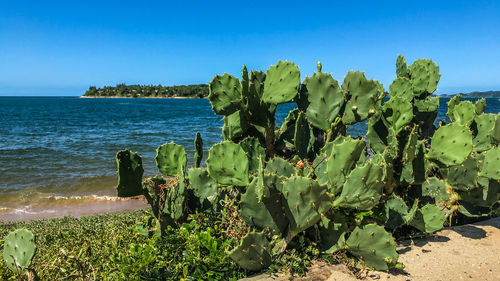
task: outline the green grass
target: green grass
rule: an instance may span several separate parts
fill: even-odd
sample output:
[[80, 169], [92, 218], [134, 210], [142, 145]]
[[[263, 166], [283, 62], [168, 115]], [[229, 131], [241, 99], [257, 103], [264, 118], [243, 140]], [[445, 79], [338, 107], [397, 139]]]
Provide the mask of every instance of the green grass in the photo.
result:
[[[41, 280], [236, 280], [246, 276], [246, 272], [239, 268], [224, 252], [238, 243], [235, 239], [227, 237], [221, 227], [221, 223], [201, 216], [192, 216], [190, 221], [175, 229], [169, 228], [166, 234], [161, 237], [153, 235], [146, 236], [138, 233], [142, 231], [135, 225], [146, 222], [151, 215], [150, 211], [140, 210], [125, 213], [94, 216], [79, 218], [62, 218], [24, 223], [0, 223], [0, 247], [3, 247], [3, 240], [10, 231], [20, 228], [26, 228], [32, 231], [36, 237], [37, 250], [32, 265]], [[289, 270], [301, 275], [319, 253], [306, 243], [298, 243], [298, 246], [288, 250], [270, 266], [270, 271]], [[0, 280], [17, 280], [5, 265], [3, 259], [0, 259]]]

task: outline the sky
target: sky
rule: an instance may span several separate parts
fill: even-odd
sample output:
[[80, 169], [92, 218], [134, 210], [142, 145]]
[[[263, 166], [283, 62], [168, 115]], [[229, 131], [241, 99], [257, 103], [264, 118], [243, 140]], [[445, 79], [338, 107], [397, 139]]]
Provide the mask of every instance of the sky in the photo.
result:
[[82, 95], [91, 84], [99, 87], [121, 83], [174, 85], [208, 83], [215, 75], [227, 72], [238, 77], [244, 63], [250, 69], [265, 70], [280, 60], [293, 61], [300, 67], [302, 79], [313, 74], [318, 61], [322, 62], [324, 72], [331, 72], [334, 78], [341, 82], [349, 69], [364, 71], [367, 77], [379, 80], [387, 91], [395, 75], [395, 61], [398, 54], [404, 54], [409, 65], [418, 58], [430, 58], [439, 65], [442, 75], [437, 94], [490, 90], [500, 90], [500, 1], [245, 1], [20, 1], [0, 1], [0, 95], [56, 95], [73, 96]]

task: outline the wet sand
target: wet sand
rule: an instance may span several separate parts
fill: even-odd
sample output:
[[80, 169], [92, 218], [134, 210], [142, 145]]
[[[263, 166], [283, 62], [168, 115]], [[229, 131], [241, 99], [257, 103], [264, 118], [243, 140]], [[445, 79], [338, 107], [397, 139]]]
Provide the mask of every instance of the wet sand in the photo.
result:
[[79, 198], [74, 200], [54, 201], [54, 204], [44, 204], [40, 206], [35, 205], [31, 206], [27, 206], [19, 209], [11, 209], [5, 208], [0, 211], [0, 221], [7, 222], [18, 222], [23, 221], [42, 220], [63, 217], [67, 216], [72, 217], [79, 217], [102, 214], [123, 212], [147, 208], [149, 207], [144, 198], [141, 196], [129, 198], [123, 198], [107, 196], [89, 196], [83, 199]]

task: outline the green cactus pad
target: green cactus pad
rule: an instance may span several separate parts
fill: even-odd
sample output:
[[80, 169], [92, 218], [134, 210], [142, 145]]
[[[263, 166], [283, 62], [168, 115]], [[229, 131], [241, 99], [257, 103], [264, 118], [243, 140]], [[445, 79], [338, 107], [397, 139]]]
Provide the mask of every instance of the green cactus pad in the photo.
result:
[[231, 114], [240, 109], [242, 99], [241, 94], [241, 86], [239, 82], [238, 78], [228, 74], [221, 75], [216, 75], [209, 84], [209, 100], [215, 113], [221, 115], [227, 115]]
[[231, 140], [235, 141], [244, 137], [248, 129], [248, 122], [247, 117], [243, 111], [239, 110], [223, 118], [224, 125], [222, 129], [224, 140]]
[[486, 106], [486, 99], [484, 98], [480, 98], [482, 99], [477, 100], [474, 105], [475, 105], [475, 111], [476, 115], [479, 115], [484, 113]]
[[433, 233], [443, 228], [443, 224], [445, 220], [445, 216], [443, 212], [438, 206], [431, 204], [427, 204], [420, 209], [419, 209], [415, 215], [414, 219], [409, 224], [414, 227], [423, 232], [429, 233]]
[[461, 165], [451, 166], [447, 168], [443, 168], [442, 170], [446, 170], [446, 178], [448, 182], [453, 188], [454, 190], [458, 190], [467, 191], [476, 187], [477, 183], [477, 179], [479, 170], [479, 165], [477, 157], [474, 157], [474, 154], [471, 154]]
[[498, 113], [496, 119], [495, 125], [491, 135], [491, 139], [493, 144], [499, 145], [500, 143], [500, 113]]
[[402, 97], [397, 96], [395, 97], [391, 97], [391, 99], [383, 105], [384, 118], [390, 123], [396, 134], [398, 133], [408, 125], [413, 118], [413, 107], [410, 101], [405, 99]]
[[387, 147], [387, 137], [389, 133], [388, 129], [385, 125], [381, 111], [380, 113], [376, 114], [369, 119], [367, 123], [368, 130], [366, 136], [367, 139], [372, 150], [377, 153], [384, 153]]
[[282, 192], [287, 202], [290, 211], [293, 217], [290, 227], [293, 235], [297, 234], [316, 224], [320, 219], [332, 206], [332, 202], [330, 197], [328, 194], [326, 186], [319, 185], [318, 182], [306, 177], [292, 176], [284, 182]]
[[194, 154], [195, 162], [195, 167], [200, 167], [203, 156], [203, 141], [200, 133], [198, 132], [197, 131], [196, 136], [194, 141], [195, 155]]
[[384, 226], [390, 229], [394, 229], [403, 225], [406, 223], [404, 218], [408, 215], [408, 207], [405, 202], [405, 201], [398, 197], [394, 197], [386, 201], [385, 206], [385, 214], [386, 218]]
[[258, 139], [254, 137], [247, 137], [239, 143], [242, 148], [245, 152], [246, 153], [249, 160], [249, 172], [251, 173], [255, 173], [258, 171], [260, 160], [259, 161], [260, 158], [265, 159], [266, 155], [265, 149], [260, 143]]
[[416, 99], [414, 100], [414, 104], [418, 112], [422, 113], [425, 112], [433, 112], [437, 111], [440, 105], [439, 98], [440, 97], [427, 97], [424, 99]]
[[24, 271], [31, 265], [31, 261], [36, 251], [35, 238], [32, 232], [26, 229], [17, 229], [17, 230], [10, 232], [5, 239], [3, 247], [3, 258], [6, 264], [9, 269], [16, 273], [20, 271]]
[[461, 101], [461, 95], [459, 94], [454, 96], [448, 101], [447, 106], [447, 115], [450, 120], [452, 120], [454, 119], [454, 115], [452, 114], [456, 105], [458, 105]]
[[172, 142], [170, 143], [166, 143], [160, 146], [156, 149], [156, 153], [155, 161], [158, 168], [161, 173], [168, 176], [176, 176], [180, 175], [184, 173], [187, 162], [186, 152], [182, 146]]
[[265, 173], [273, 173], [279, 175], [279, 176], [287, 178], [293, 175], [297, 175], [298, 171], [291, 163], [283, 159], [283, 158], [276, 157], [269, 160], [265, 168]]
[[428, 59], [420, 59], [415, 61], [412, 65], [407, 68], [410, 74], [411, 80], [415, 94], [418, 95], [424, 94], [429, 95], [436, 91], [438, 82], [439, 82], [441, 76], [439, 73], [439, 68], [432, 60]]
[[303, 159], [307, 158], [310, 145], [311, 133], [310, 127], [307, 119], [304, 113], [300, 112], [297, 119], [295, 127], [294, 141], [294, 145], [298, 156]]
[[[473, 189], [466, 192], [458, 191], [460, 199], [459, 203], [465, 206], [468, 210], [472, 211], [476, 208], [471, 208], [467, 205], [471, 205], [474, 207], [478, 207], [477, 210], [481, 210], [483, 208], [490, 208], [500, 200], [500, 181], [486, 178], [484, 177], [479, 177], [477, 187]], [[488, 211], [484, 212], [479, 212], [483, 214], [490, 212]]]
[[204, 168], [190, 168], [188, 171], [188, 176], [190, 184], [189, 188], [193, 190], [195, 195], [200, 199], [201, 205], [205, 199], [212, 203], [216, 200], [218, 194], [217, 191], [217, 184], [208, 174], [207, 170]]
[[330, 157], [328, 158], [326, 171], [327, 173], [330, 191], [333, 195], [340, 191], [352, 169], [365, 149], [365, 144], [364, 140], [358, 140], [349, 138], [342, 143], [332, 145]]
[[240, 267], [248, 271], [259, 271], [263, 269], [268, 267], [271, 263], [271, 257], [270, 253], [271, 247], [265, 235], [261, 233], [251, 232], [246, 235], [242, 239], [240, 245], [228, 252], [229, 257], [235, 261]]
[[447, 114], [452, 122], [457, 122], [461, 124], [466, 126], [470, 126], [476, 115], [475, 110], [475, 106], [472, 102], [468, 101], [462, 101], [454, 106], [452, 109], [448, 108], [448, 110]]
[[403, 167], [400, 180], [409, 184], [421, 184], [426, 178], [425, 155], [425, 143], [422, 141], [417, 141], [413, 157], [411, 157], [404, 152], [403, 155], [403, 163]]
[[241, 95], [243, 103], [243, 104], [247, 105], [248, 104], [248, 100], [250, 95], [249, 90], [249, 77], [248, 70], [246, 66], [247, 65], [243, 65], [241, 73]]
[[331, 124], [339, 114], [341, 108], [344, 103], [344, 96], [336, 80], [332, 78], [331, 74], [317, 72], [311, 77], [306, 78], [305, 83], [308, 93], [307, 98], [309, 102], [309, 106], [307, 107], [306, 114], [308, 121], [314, 126], [324, 131], [330, 130]]
[[477, 133], [473, 140], [474, 150], [480, 152], [488, 150], [492, 147], [492, 141], [491, 136], [493, 133], [497, 116], [494, 114], [486, 114], [482, 113], [484, 114], [477, 115], [474, 121], [476, 125]]
[[334, 206], [349, 208], [353, 209], [368, 210], [377, 205], [382, 195], [384, 188], [384, 172], [386, 163], [378, 163], [375, 161], [369, 161], [363, 166], [359, 166], [350, 173], [342, 189], [342, 191], [339, 197], [335, 199]]
[[348, 229], [347, 218], [340, 212], [335, 212], [333, 216], [329, 218], [326, 217], [322, 217], [320, 223], [318, 223], [318, 228], [321, 240], [320, 241], [320, 246], [327, 254], [331, 254], [343, 249], [345, 246], [345, 236]]
[[348, 99], [345, 107], [345, 111], [342, 120], [345, 124], [353, 124], [365, 120], [377, 112], [384, 89], [378, 81], [374, 80], [367, 80], [363, 72], [355, 71], [349, 71], [342, 84], [342, 89]]
[[142, 180], [143, 173], [144, 171], [142, 163], [142, 159], [137, 153], [127, 150], [119, 150], [115, 157], [117, 165], [118, 179], [118, 184], [116, 188], [118, 197], [130, 197], [140, 195], [143, 193]]
[[430, 151], [427, 155], [429, 158], [437, 160], [446, 165], [451, 166], [460, 164], [468, 157], [472, 150], [472, 134], [468, 128], [458, 123], [452, 123], [441, 127], [435, 132], [432, 138]]
[[484, 157], [484, 158], [480, 172], [480, 176], [496, 180], [500, 180], [500, 147], [495, 147], [485, 152]]
[[452, 196], [452, 188], [444, 181], [436, 177], [429, 177], [422, 185], [421, 189], [422, 189], [421, 197], [423, 202], [430, 202], [438, 204], [439, 206], [443, 206], [446, 202], [450, 200]]
[[389, 94], [391, 98], [395, 97], [399, 97], [407, 101], [412, 101], [414, 96], [411, 82], [408, 78], [404, 77], [397, 77], [389, 87]]
[[[285, 235], [289, 223], [287, 214], [284, 207], [285, 202], [283, 196], [280, 191], [282, 187], [281, 179], [276, 174], [265, 174], [260, 177], [255, 177], [247, 188], [245, 192], [241, 197], [240, 206], [240, 215], [247, 225], [257, 227], [260, 229], [264, 229], [269, 228], [273, 234], [280, 235]], [[266, 189], [265, 193], [262, 189]]]
[[404, 56], [400, 54], [401, 55], [398, 55], [396, 62], [396, 74], [398, 78], [408, 78], [409, 76], [408, 70], [407, 68], [407, 64]]
[[357, 226], [346, 241], [346, 244], [348, 251], [357, 257], [363, 260], [367, 266], [374, 268], [376, 270], [387, 270], [397, 263], [398, 255], [396, 251], [396, 244], [394, 238], [380, 226], [373, 224], [368, 224], [361, 227]]
[[168, 214], [173, 220], [178, 222], [184, 219], [187, 215], [186, 211], [187, 196], [187, 192], [186, 185], [184, 179], [184, 175], [182, 175], [177, 184], [169, 187], [165, 191], [165, 203], [164, 207], [162, 211], [164, 214]]
[[248, 172], [249, 168], [249, 162], [246, 154], [240, 145], [229, 141], [224, 141], [213, 146], [209, 151], [209, 155], [206, 162], [209, 175], [218, 183], [221, 185], [228, 185], [245, 186], [249, 184], [249, 176]]
[[300, 79], [300, 72], [298, 67], [294, 63], [279, 61], [276, 65], [272, 66], [267, 70], [266, 77], [264, 84], [264, 92], [262, 96], [262, 101], [266, 103], [275, 104], [287, 103], [293, 100], [299, 91]]

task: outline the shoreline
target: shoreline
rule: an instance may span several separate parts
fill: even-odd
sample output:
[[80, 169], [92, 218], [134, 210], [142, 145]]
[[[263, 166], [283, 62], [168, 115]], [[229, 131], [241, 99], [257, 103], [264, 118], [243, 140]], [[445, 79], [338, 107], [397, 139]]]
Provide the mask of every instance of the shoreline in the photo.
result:
[[66, 217], [71, 217], [76, 218], [88, 216], [126, 212], [148, 208], [149, 206], [143, 196], [138, 196], [129, 198], [111, 197], [98, 197], [86, 200], [74, 201], [68, 202], [68, 204], [47, 206], [27, 206], [20, 209], [10, 209], [0, 213], [0, 222], [6, 223], [25, 222], [45, 220]]
[[92, 98], [99, 99], [121, 99], [119, 98], [128, 99], [208, 99], [208, 97], [198, 98], [200, 97], [182, 97], [178, 96], [170, 97], [133, 97], [113, 96], [79, 96], [79, 98], [87, 98], [94, 99]]

